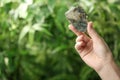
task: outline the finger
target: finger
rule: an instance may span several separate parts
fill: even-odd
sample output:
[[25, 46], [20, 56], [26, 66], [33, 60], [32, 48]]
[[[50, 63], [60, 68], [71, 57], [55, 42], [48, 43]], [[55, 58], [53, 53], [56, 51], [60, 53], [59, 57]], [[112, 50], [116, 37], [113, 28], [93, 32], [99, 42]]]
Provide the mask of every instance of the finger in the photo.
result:
[[86, 43], [89, 42], [90, 38], [91, 37], [89, 37], [85, 34], [83, 34], [83, 39]]
[[75, 49], [79, 52], [81, 52], [82, 51], [84, 46], [85, 46], [85, 42], [83, 41], [79, 41], [81, 42], [77, 42], [75, 45]]
[[69, 24], [69, 29], [73, 32], [78, 36], [82, 34], [83, 34], [83, 33], [77, 30], [77, 28], [76, 30], [74, 26], [70, 25]]
[[88, 22], [87, 30], [89, 35], [93, 40], [94, 41], [101, 39], [101, 38], [94, 29], [92, 23], [93, 22]]
[[85, 37], [82, 35], [78, 36], [76, 39], [76, 43], [84, 40], [83, 38]]
[[87, 43], [87, 41], [88, 43], [90, 39], [87, 35], [83, 34], [81, 35], [76, 38], [76, 42], [83, 41]]
[[69, 29], [73, 32], [78, 36], [83, 35], [85, 37], [83, 38], [85, 42], [88, 42], [90, 39], [87, 35], [81, 32], [76, 29], [75, 28], [74, 26], [70, 25], [69, 24]]

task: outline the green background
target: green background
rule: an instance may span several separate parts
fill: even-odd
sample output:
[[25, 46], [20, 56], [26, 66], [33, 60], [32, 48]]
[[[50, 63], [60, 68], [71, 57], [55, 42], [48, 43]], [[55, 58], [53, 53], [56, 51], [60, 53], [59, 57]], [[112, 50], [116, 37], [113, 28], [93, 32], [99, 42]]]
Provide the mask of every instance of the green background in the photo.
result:
[[88, 15], [88, 20], [93, 22], [94, 26], [94, 27], [99, 34], [104, 38], [113, 53], [114, 58], [117, 64], [120, 66], [120, 0], [0, 0], [0, 80], [100, 80], [100, 79], [96, 72], [85, 64], [81, 59], [78, 54], [75, 50], [74, 48], [75, 40], [76, 36], [67, 28], [69, 24], [65, 17], [64, 13], [67, 11], [70, 6], [77, 4], [79, 4], [84, 8]]

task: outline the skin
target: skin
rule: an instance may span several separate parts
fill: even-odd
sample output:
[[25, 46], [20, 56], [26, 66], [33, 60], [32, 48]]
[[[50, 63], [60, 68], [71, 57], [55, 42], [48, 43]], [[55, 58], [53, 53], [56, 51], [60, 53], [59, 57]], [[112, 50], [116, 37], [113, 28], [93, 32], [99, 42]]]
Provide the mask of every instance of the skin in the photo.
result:
[[[101, 38], [93, 28], [92, 26], [92, 22], [88, 22], [87, 31], [87, 32], [89, 36], [87, 36], [84, 32], [80, 32], [71, 25], [69, 25], [69, 29], [77, 35], [75, 47], [76, 50], [79, 54], [82, 59], [86, 64], [92, 68], [98, 73], [102, 80], [120, 80], [120, 71], [118, 67], [115, 63], [113, 59], [112, 53], [111, 52], [109, 48], [103, 39], [104, 38]], [[108, 75], [111, 75], [109, 78]]]

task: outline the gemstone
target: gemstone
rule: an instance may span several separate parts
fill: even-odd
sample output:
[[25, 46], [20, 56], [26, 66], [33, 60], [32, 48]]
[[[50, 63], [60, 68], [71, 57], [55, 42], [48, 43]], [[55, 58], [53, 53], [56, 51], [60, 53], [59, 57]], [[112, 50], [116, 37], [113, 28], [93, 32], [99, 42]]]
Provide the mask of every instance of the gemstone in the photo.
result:
[[81, 6], [76, 6], [78, 7], [71, 7], [65, 14], [65, 15], [68, 20], [77, 30], [81, 32], [85, 32], [87, 27], [87, 15], [84, 10]]

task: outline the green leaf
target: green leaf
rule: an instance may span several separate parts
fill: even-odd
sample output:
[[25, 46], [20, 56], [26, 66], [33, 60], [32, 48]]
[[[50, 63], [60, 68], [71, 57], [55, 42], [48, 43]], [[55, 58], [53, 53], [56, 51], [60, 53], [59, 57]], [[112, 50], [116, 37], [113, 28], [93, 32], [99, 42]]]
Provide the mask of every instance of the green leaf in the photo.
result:
[[21, 43], [23, 38], [26, 36], [30, 29], [30, 26], [29, 25], [25, 25], [27, 26], [23, 27], [22, 31], [20, 33], [19, 37], [19, 41], [17, 42]]

